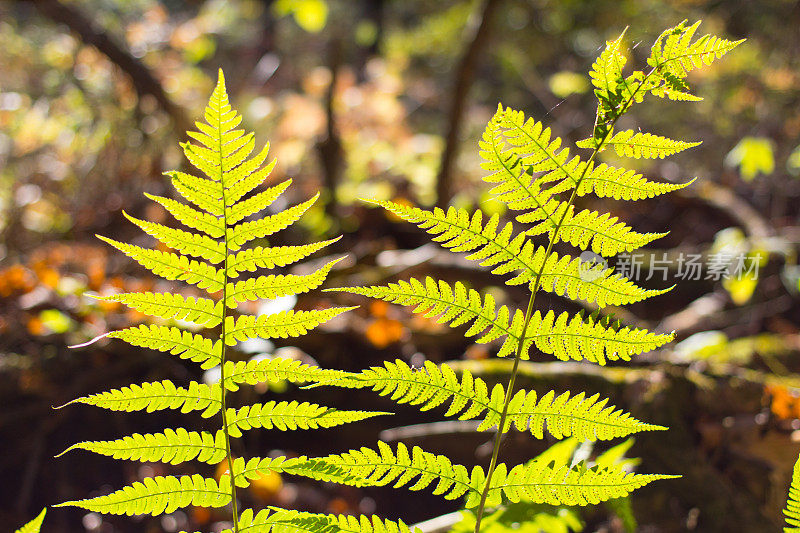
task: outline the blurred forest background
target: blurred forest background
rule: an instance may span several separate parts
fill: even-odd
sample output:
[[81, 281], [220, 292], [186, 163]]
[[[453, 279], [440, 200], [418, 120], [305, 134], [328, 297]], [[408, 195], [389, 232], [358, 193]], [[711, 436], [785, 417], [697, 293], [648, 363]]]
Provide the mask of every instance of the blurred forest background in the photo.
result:
[[[344, 234], [326, 253], [350, 258], [339, 264], [326, 286], [372, 283], [428, 274], [490, 290], [497, 279], [430, 244], [424, 234], [356, 201], [364, 197], [502, 211], [480, 180], [477, 139], [500, 101], [552, 126], [554, 132], [573, 142], [590, 135], [596, 105], [586, 73], [605, 42], [627, 27], [639, 65], [658, 33], [682, 20], [705, 20], [699, 31], [748, 41], [712, 67], [692, 73], [689, 84], [705, 100], [696, 104], [652, 100], [635, 108], [626, 126], [703, 144], [676, 157], [639, 166], [649, 177], [680, 181], [699, 176], [695, 185], [670, 196], [628, 204], [591, 200], [585, 205], [610, 209], [640, 231], [672, 231], [646, 250], [644, 272], [653, 257], [730, 252], [762, 255], [758, 276], [732, 281], [653, 276], [647, 287], [679, 286], [669, 294], [614, 312], [628, 323], [679, 334], [676, 343], [625, 365], [602, 367], [540, 359], [523, 364], [522, 387], [597, 391], [641, 420], [669, 426], [670, 431], [638, 436], [629, 456], [642, 458], [639, 471], [683, 474], [681, 479], [657, 483], [635, 493], [632, 500], [640, 531], [776, 531], [800, 437], [800, 305], [798, 298], [800, 219], [800, 5], [796, 0], [443, 0], [164, 0], [0, 1], [0, 484], [0, 529], [12, 530], [47, 505], [126, 485], [144, 475], [176, 470], [157, 465], [127, 464], [81, 452], [52, 458], [73, 443], [179, 426], [180, 414], [118, 416], [90, 407], [50, 408], [82, 395], [149, 380], [186, 380], [196, 369], [175, 358], [113, 342], [71, 350], [66, 347], [143, 319], [135, 313], [81, 296], [86, 291], [140, 290], [155, 286], [152, 276], [93, 237], [97, 233], [140, 245], [152, 243], [122, 217], [122, 209], [140, 218], [166, 222], [166, 213], [145, 199], [141, 192], [172, 195], [162, 171], [186, 167], [177, 144], [210, 95], [218, 67], [224, 68], [232, 101], [259, 142], [269, 140], [278, 163], [274, 178], [294, 177], [292, 204], [320, 190], [324, 201], [271, 242], [282, 245]], [[319, 291], [300, 297], [299, 308], [337, 302], [362, 305], [344, 318], [293, 343], [247, 343], [237, 358], [277, 353], [315, 361], [327, 367], [355, 370], [389, 359], [454, 361], [491, 381], [504, 381], [509, 362], [493, 359], [493, 347], [471, 345], [461, 333], [391, 306]], [[488, 434], [439, 432], [436, 426], [407, 426], [428, 421], [412, 408], [400, 409], [368, 392], [315, 390], [291, 393], [344, 408], [393, 409], [398, 415], [314, 434], [253, 431], [246, 445], [259, 453], [326, 454], [384, 439], [422, 445], [468, 464], [488, 464]], [[315, 511], [369, 513], [416, 522], [458, 509], [429, 494], [323, 486], [272, 476], [246, 494], [257, 506], [280, 505]], [[43, 531], [79, 532], [213, 530], [220, 518], [198, 508], [159, 519], [106, 518], [69, 509], [51, 510]], [[587, 531], [623, 531], [620, 519], [601, 506], [582, 512]], [[532, 456], [547, 445], [512, 433], [502, 453], [512, 463]], [[505, 302], [523, 306], [526, 294], [511, 288]], [[551, 296], [540, 301], [557, 311], [570, 304]], [[279, 395], [283, 391], [262, 389], [248, 394]]]

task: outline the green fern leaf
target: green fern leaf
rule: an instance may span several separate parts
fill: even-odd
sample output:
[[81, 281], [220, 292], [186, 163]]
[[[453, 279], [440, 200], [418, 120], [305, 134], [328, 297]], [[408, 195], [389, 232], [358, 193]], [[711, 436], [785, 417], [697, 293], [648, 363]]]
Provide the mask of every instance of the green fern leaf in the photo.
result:
[[70, 506], [79, 507], [90, 511], [131, 516], [143, 514], [150, 514], [154, 516], [175, 511], [179, 508], [191, 506], [212, 507], [222, 507], [228, 504], [231, 498], [229, 477], [223, 477], [219, 484], [213, 479], [208, 479], [196, 474], [191, 476], [160, 476], [148, 478], [107, 495], [94, 498], [67, 502], [56, 505], [55, 507]]
[[265, 217], [255, 221], [241, 223], [227, 230], [228, 231], [227, 240], [229, 249], [235, 251], [239, 249], [245, 244], [253, 239], [262, 238], [275, 233], [289, 226], [298, 220], [319, 197], [318, 193], [307, 201], [287, 209], [275, 215]]
[[319, 269], [308, 275], [277, 275], [261, 276], [234, 283], [229, 283], [226, 292], [226, 304], [229, 308], [236, 309], [239, 303], [261, 299], [275, 299], [280, 297], [304, 293], [319, 287], [325, 280], [332, 267], [342, 259], [338, 259], [329, 262]]
[[228, 224], [234, 224], [264, 209], [275, 201], [291, 184], [293, 180], [289, 179], [277, 185], [269, 188], [247, 199], [235, 204], [226, 210], [226, 219]]
[[[359, 516], [347, 515], [319, 514], [279, 509], [263, 510], [255, 514], [252, 509], [243, 510], [240, 522], [240, 532], [261, 532], [272, 531], [278, 533], [291, 532], [326, 533], [412, 533], [411, 529], [402, 520], [394, 521], [383, 519], [376, 516]], [[414, 528], [414, 533], [420, 532], [419, 528]], [[228, 530], [223, 533], [232, 533]]]
[[583, 196], [592, 193], [601, 198], [609, 197], [618, 200], [640, 200], [650, 198], [685, 188], [693, 183], [694, 179], [682, 184], [663, 183], [650, 181], [634, 171], [621, 168], [612, 167], [603, 163], [592, 168], [581, 181], [576, 190], [577, 196]]
[[[634, 474], [616, 466], [610, 466], [602, 468], [587, 468], [581, 464], [574, 467], [563, 465], [551, 467], [535, 460], [527, 465], [518, 465], [507, 471], [506, 466], [500, 463], [492, 478], [487, 505], [492, 506], [500, 504], [503, 496], [512, 502], [546, 503], [553, 505], [579, 505], [583, 506], [625, 496], [655, 480], [674, 478], [678, 476]], [[477, 505], [478, 501], [473, 491], [465, 504], [468, 508]]]
[[131, 412], [143, 410], [149, 412], [167, 409], [179, 409], [184, 413], [201, 410], [203, 418], [208, 418], [219, 412], [221, 406], [219, 385], [210, 386], [191, 381], [188, 388], [177, 387], [169, 380], [163, 380], [159, 382], [150, 382], [139, 385], [132, 385], [75, 399], [65, 405], [77, 403], [96, 406], [114, 411], [124, 411]]
[[207, 213], [203, 213], [175, 200], [168, 198], [152, 195], [145, 193], [146, 197], [161, 205], [179, 221], [185, 225], [198, 230], [213, 238], [220, 238], [224, 233], [224, 221]]
[[223, 271], [217, 269], [206, 263], [175, 254], [152, 249], [147, 249], [120, 242], [98, 235], [97, 237], [118, 249], [155, 274], [169, 280], [179, 280], [196, 285], [200, 288], [212, 293], [222, 289], [224, 276]]
[[43, 522], [46, 515], [47, 508], [44, 508], [37, 517], [20, 528], [14, 533], [40, 533], [41, 527]]
[[222, 344], [219, 340], [213, 341], [200, 335], [185, 331], [175, 327], [152, 325], [140, 325], [109, 333], [108, 338], [118, 338], [134, 346], [144, 347], [177, 355], [182, 359], [194, 361], [201, 364], [201, 368], [208, 369], [218, 365], [220, 361]]
[[[375, 486], [385, 486], [391, 484], [396, 488], [406, 486], [410, 490], [421, 490], [429, 486], [432, 482], [437, 481], [433, 494], [442, 495], [445, 499], [452, 500], [468, 493], [472, 488], [470, 474], [464, 466], [452, 463], [447, 457], [426, 452], [415, 445], [410, 452], [404, 444], [398, 443], [396, 452], [386, 443], [378, 441], [378, 452], [366, 447], [341, 454], [324, 457], [322, 461], [344, 469], [352, 474], [356, 479], [363, 480]], [[473, 480], [478, 479], [483, 473], [479, 466], [474, 468], [472, 476]]]
[[652, 47], [648, 64], [656, 69], [658, 75], [670, 74], [683, 79], [691, 70], [707, 65], [722, 57], [743, 42], [745, 40], [731, 41], [711, 35], [705, 35], [692, 42], [695, 33], [700, 24], [700, 20], [688, 27], [685, 20], [675, 27], [666, 30], [661, 34]]
[[259, 268], [269, 268], [282, 267], [294, 263], [339, 240], [341, 236], [334, 239], [305, 245], [272, 247], [256, 247], [244, 250], [230, 257], [228, 261], [228, 276], [234, 278], [241, 272], [246, 271], [254, 272]]
[[414, 278], [385, 286], [357, 287], [331, 289], [384, 300], [388, 302], [415, 307], [413, 312], [429, 317], [439, 317], [437, 322], [455, 327], [472, 322], [471, 326], [465, 334], [468, 337], [482, 335], [475, 342], [480, 343], [488, 343], [502, 336], [507, 337], [500, 350], [500, 355], [506, 355], [515, 351], [519, 338], [523, 317], [520, 311], [515, 311], [511, 324], [509, 310], [505, 305], [496, 310], [494, 298], [488, 294], [482, 299], [478, 292], [467, 288], [459, 281], [451, 288], [446, 282], [427, 277], [424, 284]]
[[229, 347], [234, 345], [238, 342], [254, 338], [285, 338], [299, 336], [347, 311], [354, 309], [356, 307], [343, 307], [306, 311], [295, 311], [291, 310], [269, 315], [254, 316], [250, 315], [243, 315], [235, 318], [228, 316], [225, 323], [225, 342]]
[[784, 527], [784, 533], [795, 533], [800, 532], [800, 456], [793, 467], [792, 478], [788, 493], [787, 503], [783, 513], [785, 516], [787, 527]]
[[114, 440], [106, 441], [90, 441], [78, 443], [69, 447], [56, 457], [63, 455], [72, 450], [81, 449], [122, 460], [149, 462], [161, 462], [175, 465], [196, 459], [201, 462], [211, 464], [217, 464], [225, 458], [226, 450], [224, 435], [223, 431], [217, 431], [216, 435], [206, 432], [190, 432], [183, 428], [174, 429], [167, 429], [163, 433], [147, 434], [135, 434]]
[[[524, 233], [528, 235], [539, 235], [547, 232], [552, 240], [568, 242], [579, 249], [590, 249], [594, 252], [604, 257], [611, 257], [623, 252], [630, 252], [666, 235], [668, 233], [648, 233], [644, 234], [633, 231], [629, 226], [607, 213], [602, 214], [596, 211], [584, 210], [574, 214], [574, 207], [561, 203], [557, 211], [544, 221]], [[560, 221], [555, 224], [553, 220]]]
[[[426, 361], [423, 369], [415, 370], [399, 359], [393, 362], [385, 361], [383, 367], [373, 367], [353, 376], [329, 383], [336, 386], [360, 388], [370, 388], [400, 404], [416, 405], [424, 412], [450, 401], [445, 416], [457, 416], [461, 420], [472, 419], [484, 415], [478, 430], [486, 430], [497, 426], [500, 420], [505, 392], [499, 383], [490, 392], [485, 382], [465, 371], [460, 380], [449, 366]], [[557, 396], [552, 390], [537, 400], [536, 392], [518, 391], [510, 403], [503, 431], [508, 431], [513, 423], [519, 431], [529, 431], [537, 438], [543, 438], [545, 425], [548, 432], [557, 438], [573, 436], [581, 440], [605, 440], [629, 435], [636, 432], [667, 429], [660, 426], [643, 423], [613, 406], [607, 406], [607, 400], [598, 401], [597, 395], [585, 399], [583, 392], [572, 397], [568, 392]]]
[[590, 268], [579, 259], [551, 253], [544, 262], [545, 249], [541, 247], [536, 248], [522, 233], [513, 238], [513, 227], [509, 222], [499, 231], [498, 217], [492, 216], [486, 224], [482, 226], [482, 213], [478, 210], [471, 218], [465, 210], [449, 209], [447, 213], [437, 208], [432, 212], [391, 202], [375, 202], [399, 217], [416, 224], [428, 232], [437, 236], [434, 240], [443, 246], [457, 252], [466, 251], [472, 252], [466, 259], [480, 261], [480, 265], [493, 267], [492, 273], [500, 275], [516, 272], [516, 276], [506, 282], [510, 285], [533, 283], [539, 276], [542, 289], [562, 296], [594, 302], [600, 306], [629, 304], [663, 293], [668, 290], [644, 290], [609, 268], [597, 267]]
[[[618, 155], [638, 159], [644, 158], [655, 159], [661, 159], [702, 144], [699, 142], [688, 142], [676, 140], [648, 133], [636, 132], [632, 130], [624, 130], [616, 133], [603, 144], [613, 147]], [[591, 148], [591, 139], [577, 143], [579, 147]]]
[[172, 183], [175, 188], [183, 197], [202, 209], [215, 216], [222, 216], [224, 212], [224, 204], [222, 200], [222, 189], [221, 185], [209, 180], [197, 177], [177, 171], [165, 172], [167, 176], [171, 177]]
[[225, 251], [221, 244], [207, 236], [189, 232], [138, 219], [129, 215], [123, 211], [124, 216], [143, 230], [167, 246], [187, 254], [205, 259], [214, 265], [223, 261], [225, 257]]
[[205, 298], [184, 297], [179, 294], [142, 292], [143, 293], [125, 293], [100, 297], [92, 296], [96, 299], [103, 301], [118, 302], [147, 315], [168, 319], [184, 320], [210, 328], [218, 325], [221, 321], [221, 311], [222, 303]]
[[234, 437], [241, 437], [243, 431], [255, 428], [287, 430], [328, 428], [390, 413], [361, 411], [342, 411], [312, 403], [292, 401], [270, 402], [262, 404], [255, 404], [246, 406], [239, 409], [229, 409], [227, 415], [229, 434]]
[[234, 391], [239, 389], [239, 384], [245, 383], [249, 385], [254, 385], [258, 383], [275, 383], [286, 381], [293, 383], [321, 383], [343, 378], [350, 375], [350, 373], [334, 370], [325, 369], [296, 360], [282, 357], [235, 362], [227, 361], [225, 365], [225, 385], [227, 390]]
[[304, 456], [288, 459], [282, 456], [277, 458], [264, 458], [254, 457], [247, 461], [242, 458], [238, 458], [232, 463], [235, 474], [236, 487], [248, 487], [251, 479], [256, 479], [262, 475], [270, 472], [291, 474], [325, 482], [332, 482], [346, 485], [360, 487], [372, 485], [367, 481], [359, 478], [350, 473], [348, 469], [337, 466], [318, 458], [310, 459]]

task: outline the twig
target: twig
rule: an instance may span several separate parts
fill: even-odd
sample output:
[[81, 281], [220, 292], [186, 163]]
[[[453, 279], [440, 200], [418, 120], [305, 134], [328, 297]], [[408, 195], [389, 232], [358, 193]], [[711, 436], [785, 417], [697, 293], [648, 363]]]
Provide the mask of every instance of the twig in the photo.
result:
[[123, 48], [103, 31], [96, 29], [90, 20], [73, 5], [63, 4], [57, 0], [38, 0], [32, 2], [40, 11], [44, 15], [57, 23], [66, 25], [70, 30], [79, 36], [84, 43], [95, 47], [130, 77], [133, 85], [139, 96], [151, 95], [168, 115], [172, 118], [177, 132], [181, 134], [190, 128], [191, 124], [182, 108], [176, 104], [168, 97], [161, 84], [146, 66]]
[[448, 205], [452, 192], [452, 169], [458, 146], [465, 105], [469, 90], [473, 80], [479, 52], [485, 47], [485, 43], [488, 37], [492, 16], [499, 4], [499, 0], [485, 0], [479, 20], [472, 18], [468, 24], [468, 28], [472, 33], [467, 46], [457, 68], [454, 88], [452, 94], [452, 102], [448, 118], [448, 126], [445, 145], [442, 155], [439, 172], [437, 178], [437, 206], [444, 208]]

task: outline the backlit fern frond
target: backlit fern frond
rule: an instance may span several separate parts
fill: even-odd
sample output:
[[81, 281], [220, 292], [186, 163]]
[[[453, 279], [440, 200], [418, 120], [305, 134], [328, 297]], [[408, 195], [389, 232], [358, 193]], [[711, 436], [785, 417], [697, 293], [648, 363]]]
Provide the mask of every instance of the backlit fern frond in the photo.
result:
[[[399, 404], [416, 405], [422, 412], [449, 403], [445, 416], [457, 416], [461, 421], [483, 417], [478, 430], [487, 430], [499, 425], [505, 393], [504, 386], [497, 384], [490, 391], [484, 380], [472, 376], [469, 371], [464, 371], [460, 379], [447, 364], [437, 365], [427, 360], [422, 369], [414, 370], [400, 359], [364, 370], [360, 373], [331, 383], [336, 386], [371, 389]], [[582, 393], [573, 396], [568, 392], [557, 395], [553, 390], [539, 398], [534, 391], [521, 391], [516, 393], [510, 403], [503, 431], [508, 431], [513, 424], [519, 431], [529, 431], [537, 438], [543, 438], [545, 429], [556, 438], [572, 436], [582, 440], [605, 440], [629, 435], [636, 432], [666, 429], [660, 426], [643, 423], [595, 396], [588, 398]]]
[[[604, 257], [611, 257], [623, 252], [630, 252], [666, 235], [666, 233], [648, 233], [644, 234], [633, 231], [628, 225], [608, 213], [600, 213], [596, 211], [583, 210], [575, 214], [573, 205], [568, 207], [564, 204], [560, 204], [565, 209], [558, 209], [543, 221], [526, 232], [529, 235], [538, 235], [548, 233], [552, 240], [567, 242], [580, 249], [588, 249]], [[560, 229], [558, 236], [554, 233]]]
[[[609, 43], [591, 67], [590, 78], [599, 104], [591, 137], [577, 144], [592, 151], [586, 158], [572, 154], [568, 145], [544, 124], [500, 103], [478, 142], [490, 195], [510, 209], [521, 229], [497, 216], [485, 217], [482, 212], [455, 208], [427, 210], [388, 201], [367, 200], [432, 234], [432, 240], [501, 276], [509, 275], [507, 285], [525, 285], [529, 290], [526, 311], [496, 305], [493, 297], [466, 287], [429, 278], [338, 290], [412, 307], [414, 312], [452, 326], [467, 326], [465, 334], [480, 343], [501, 339], [497, 356], [515, 356], [508, 387], [487, 388], [485, 383], [464, 373], [460, 379], [448, 368], [426, 363], [424, 371], [413, 371], [401, 363], [389, 364], [329, 382], [334, 385], [372, 388], [394, 400], [428, 409], [449, 401], [448, 414], [468, 418], [484, 416], [479, 428], [498, 427], [487, 472], [477, 468], [470, 474], [440, 457], [415, 449], [411, 457], [402, 445], [395, 456], [388, 446], [380, 443], [378, 451], [363, 450], [332, 459], [337, 464], [353, 465], [358, 474], [380, 485], [396, 481], [398, 487], [420, 476], [415, 488], [422, 488], [439, 479], [436, 491], [450, 497], [467, 495], [467, 506], [477, 506], [475, 532], [479, 533], [484, 509], [506, 499], [561, 505], [584, 505], [621, 497], [644, 484], [670, 476], [640, 476], [608, 464], [601, 467], [521, 465], [508, 470], [498, 459], [501, 435], [513, 424], [542, 438], [545, 428], [558, 438], [572, 435], [584, 439], [611, 438], [660, 427], [646, 424], [587, 394], [513, 392], [520, 361], [528, 358], [531, 347], [560, 359], [591, 362], [624, 361], [668, 343], [674, 336], [624, 326], [599, 316], [535, 309], [539, 290], [602, 307], [633, 304], [671, 289], [645, 289], [610, 268], [596, 256], [610, 257], [642, 247], [667, 233], [640, 233], [611, 214], [588, 209], [576, 210], [575, 199], [592, 193], [601, 198], [643, 201], [690, 185], [651, 181], [635, 171], [597, 161], [605, 148], [612, 145], [621, 156], [637, 158], [663, 158], [699, 144], [628, 130], [614, 133], [618, 120], [649, 93], [681, 100], [695, 100], [685, 80], [687, 72], [722, 56], [740, 43], [708, 36], [691, 43], [697, 25], [681, 24], [664, 32], [653, 45], [649, 72], [622, 73], [629, 58], [623, 35]], [[578, 250], [574, 255], [555, 247], [563, 242]]]
[[[688, 142], [676, 140], [648, 133], [638, 132], [631, 130], [624, 130], [615, 133], [605, 144], [606, 147], [613, 147], [618, 155], [638, 159], [644, 158], [655, 159], [661, 159], [702, 144], [699, 142]], [[577, 142], [578, 147], [591, 148], [591, 140]]]
[[[499, 505], [504, 497], [513, 502], [546, 503], [552, 505], [577, 505], [584, 506], [626, 496], [635, 490], [657, 480], [674, 478], [678, 476], [631, 473], [617, 466], [586, 468], [582, 463], [572, 467], [564, 465], [552, 466], [535, 461], [525, 465], [518, 465], [508, 470], [503, 463], [499, 464], [492, 479], [487, 502], [488, 506]], [[474, 507], [479, 501], [475, 497], [466, 503], [466, 507]]]
[[[265, 509], [256, 513], [251, 509], [246, 509], [242, 513], [238, 530], [243, 533], [267, 533], [271, 532], [280, 533], [300, 532], [317, 533], [412, 533], [411, 529], [404, 522], [382, 519], [376, 516], [364, 516], [321, 514], [302, 512], [290, 510], [275, 510]], [[231, 530], [226, 530], [222, 533], [231, 533]], [[412, 532], [421, 531], [416, 528]]]
[[145, 347], [177, 355], [182, 359], [186, 359], [201, 364], [201, 368], [206, 369], [211, 368], [219, 364], [222, 350], [222, 344], [220, 340], [215, 341], [197, 334], [174, 327], [151, 325], [140, 325], [112, 332], [106, 336], [110, 338], [117, 338], [134, 346]]
[[221, 323], [221, 312], [222, 304], [210, 299], [189, 296], [185, 298], [179, 294], [142, 292], [140, 293], [127, 293], [94, 298], [104, 301], [121, 303], [144, 314], [165, 319], [174, 319], [188, 321], [211, 328]]
[[110, 244], [130, 257], [155, 274], [168, 280], [179, 280], [195, 285], [212, 293], [216, 292], [223, 287], [224, 272], [204, 262], [191, 259], [185, 256], [153, 249], [148, 249], [112, 240], [101, 236], [97, 236], [102, 240]]
[[[47, 508], [44, 508], [37, 517], [32, 520], [20, 528], [14, 533], [40, 533], [42, 524], [46, 515]], [[393, 530], [391, 533], [395, 533]]]
[[242, 383], [253, 385], [260, 383], [277, 383], [283, 381], [302, 384], [316, 382], [326, 382], [344, 377], [350, 374], [342, 371], [325, 369], [296, 360], [283, 357], [276, 357], [268, 359], [251, 359], [250, 361], [226, 362], [225, 373], [226, 379], [225, 384], [228, 391], [236, 391]]
[[76, 449], [82, 449], [95, 453], [112, 457], [119, 460], [127, 460], [147, 462], [160, 462], [174, 464], [195, 460], [210, 464], [217, 464], [225, 458], [226, 452], [224, 432], [220, 431], [215, 433], [188, 431], [182, 428], [174, 429], [166, 429], [163, 433], [145, 434], [135, 434], [111, 441], [92, 441], [82, 442], [71, 446], [59, 456]]
[[83, 397], [73, 400], [66, 405], [77, 403], [90, 405], [114, 411], [124, 411], [128, 412], [141, 411], [151, 412], [168, 409], [179, 410], [184, 413], [195, 411], [203, 411], [202, 416], [208, 418], [219, 412], [221, 407], [219, 385], [212, 386], [191, 381], [187, 388], [176, 386], [171, 380], [163, 380], [159, 382], [148, 382], [137, 385], [132, 385], [104, 392]]
[[[509, 471], [503, 463], [498, 466], [491, 481], [487, 504], [492, 506], [500, 504], [503, 496], [514, 502], [523, 501], [556, 505], [585, 505], [623, 496], [655, 480], [669, 478], [674, 476], [632, 474], [616, 466], [589, 469], [581, 465], [571, 468], [564, 466], [560, 467], [534, 462], [527, 465], [517, 465]], [[391, 485], [395, 488], [404, 487], [415, 491], [424, 489], [434, 484], [433, 493], [448, 499], [466, 496], [466, 508], [478, 506], [486, 479], [485, 471], [477, 465], [470, 472], [462, 465], [452, 463], [447, 457], [427, 452], [416, 446], [410, 450], [400, 442], [395, 451], [387, 444], [379, 441], [377, 450], [365, 447], [342, 454], [328, 456], [320, 459], [352, 473], [355, 478], [364, 480], [375, 486]]]
[[800, 456], [793, 467], [792, 478], [788, 492], [788, 496], [786, 506], [783, 511], [787, 526], [783, 528], [785, 533], [795, 533], [800, 532]]
[[342, 313], [353, 309], [356, 307], [342, 307], [321, 310], [301, 311], [283, 311], [276, 314], [255, 316], [251, 315], [242, 315], [235, 319], [231, 316], [226, 317], [225, 331], [226, 329], [225, 343], [230, 346], [236, 345], [237, 341], [242, 341], [254, 338], [283, 338], [300, 336], [321, 324], [328, 321]]
[[160, 476], [148, 478], [107, 495], [84, 500], [70, 501], [55, 506], [74, 506], [95, 512], [133, 516], [143, 514], [158, 515], [172, 512], [180, 508], [191, 506], [208, 507], [223, 507], [231, 501], [230, 478], [225, 475], [218, 484], [214, 479], [204, 478], [198, 474], [190, 476]]
[[[176, 324], [141, 324], [99, 336], [119, 339], [135, 346], [167, 352], [219, 374], [219, 383], [190, 382], [182, 387], [168, 380], [125, 386], [75, 399], [69, 404], [85, 404], [116, 411], [156, 411], [171, 409], [187, 413], [198, 410], [205, 419], [220, 414], [220, 429], [214, 432], [167, 429], [162, 432], [130, 435], [118, 439], [74, 444], [69, 450], [81, 449], [123, 460], [154, 461], [174, 464], [192, 461], [214, 464], [227, 462], [229, 472], [233, 463], [230, 440], [253, 428], [314, 429], [356, 422], [381, 413], [362, 411], [343, 411], [294, 400], [233, 407], [226, 395], [244, 384], [284, 381], [303, 384], [327, 381], [346, 374], [283, 358], [261, 359], [235, 362], [227, 360], [226, 348], [246, 339], [297, 337], [352, 308], [292, 310], [254, 316], [235, 313], [241, 304], [305, 293], [321, 286], [338, 259], [302, 274], [278, 272], [241, 279], [241, 273], [291, 266], [339, 239], [272, 248], [266, 242], [243, 250], [250, 242], [276, 233], [295, 223], [315, 202], [319, 194], [294, 206], [256, 218], [257, 214], [274, 203], [293, 181], [288, 179], [258, 191], [275, 168], [275, 161], [268, 162], [269, 144], [251, 158], [255, 145], [254, 135], [237, 128], [242, 118], [230, 107], [222, 73], [204, 114], [206, 122], [196, 122], [197, 130], [188, 132], [191, 141], [180, 144], [184, 154], [200, 175], [176, 171], [166, 172], [179, 194], [192, 205], [162, 196], [146, 195], [188, 230], [124, 215], [170, 250], [150, 249], [100, 237], [157, 275], [169, 280], [183, 281], [206, 291], [207, 297], [166, 292], [142, 292], [97, 296], [102, 301], [121, 303], [137, 311]], [[238, 531], [237, 490], [224, 475], [220, 483], [195, 475], [150, 477], [106, 496], [64, 503], [93, 511], [117, 514], [159, 514], [187, 506], [221, 507], [232, 503], [234, 529]], [[335, 466], [321, 465], [314, 470], [321, 478], [334, 476]], [[206, 328], [201, 334], [186, 329], [184, 321]]]
[[645, 290], [607, 267], [590, 267], [578, 258], [551, 253], [545, 262], [545, 249], [537, 246], [523, 233], [515, 235], [513, 225], [507, 222], [500, 230], [499, 217], [493, 216], [483, 225], [483, 213], [479, 209], [471, 216], [465, 211], [450, 207], [446, 213], [438, 208], [430, 211], [386, 201], [375, 202], [399, 217], [415, 224], [436, 236], [433, 240], [454, 252], [471, 252], [466, 258], [492, 268], [491, 272], [498, 275], [514, 273], [514, 277], [507, 281], [508, 285], [533, 284], [539, 278], [541, 289], [574, 299], [596, 302], [600, 306], [630, 304], [662, 293], [666, 290]]
[[228, 422], [228, 433], [233, 437], [240, 437], [244, 431], [256, 428], [287, 430], [328, 428], [362, 420], [387, 413], [363, 411], [349, 411], [339, 410], [307, 402], [287, 401], [276, 402], [271, 401], [263, 404], [259, 403], [245, 406], [237, 410], [232, 408], [228, 410], [227, 418]]
[[[452, 287], [445, 282], [428, 277], [424, 283], [414, 278], [382, 286], [342, 288], [334, 290], [352, 293], [406, 306], [414, 306], [413, 312], [432, 318], [436, 317], [438, 323], [447, 324], [451, 327], [470, 324], [470, 328], [464, 334], [468, 337], [478, 336], [476, 343], [487, 343], [505, 336], [497, 357], [514, 355], [522, 338], [525, 315], [521, 310], [511, 310], [506, 306], [496, 307], [494, 298], [488, 293], [484, 296], [458, 282]], [[652, 350], [671, 341], [674, 336], [654, 334], [642, 329], [628, 327], [617, 329], [605, 326], [591, 318], [585, 319], [580, 314], [572, 317], [565, 312], [557, 316], [551, 311], [543, 317], [537, 310], [530, 318], [519, 354], [521, 359], [528, 359], [529, 348], [534, 345], [544, 353], [553, 355], [562, 360], [587, 360], [605, 365], [606, 360], [630, 360], [631, 356]]]
[[612, 198], [616, 200], [640, 200], [655, 197], [687, 187], [693, 183], [694, 179], [681, 184], [677, 184], [651, 181], [632, 170], [614, 167], [601, 163], [587, 172], [575, 189], [575, 195], [584, 196], [592, 193], [601, 198]]

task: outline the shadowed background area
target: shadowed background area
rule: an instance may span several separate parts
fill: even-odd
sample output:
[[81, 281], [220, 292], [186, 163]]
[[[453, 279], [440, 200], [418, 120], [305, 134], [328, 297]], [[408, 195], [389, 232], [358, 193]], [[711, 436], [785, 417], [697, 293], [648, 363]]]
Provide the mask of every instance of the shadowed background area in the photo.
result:
[[[632, 495], [640, 531], [776, 531], [800, 440], [800, 305], [798, 297], [800, 220], [800, 5], [799, 1], [518, 0], [444, 1], [402, 0], [0, 1], [0, 451], [0, 524], [20, 525], [46, 505], [110, 491], [148, 475], [186, 473], [197, 467], [118, 462], [79, 451], [52, 458], [76, 441], [110, 439], [172, 427], [211, 427], [212, 422], [178, 413], [118, 415], [83, 405], [52, 410], [73, 398], [142, 381], [212, 379], [191, 363], [114, 341], [69, 350], [68, 346], [146, 319], [114, 303], [93, 301], [82, 294], [172, 288], [95, 238], [95, 233], [147, 247], [153, 244], [121, 214], [173, 224], [142, 192], [174, 196], [164, 171], [188, 167], [178, 145], [208, 99], [220, 67], [225, 71], [231, 102], [278, 161], [271, 184], [291, 176], [295, 183], [275, 210], [322, 192], [321, 200], [293, 227], [270, 238], [271, 246], [344, 236], [313, 258], [316, 265], [342, 255], [325, 286], [364, 285], [432, 275], [449, 282], [462, 280], [517, 308], [526, 304], [525, 290], [498, 286], [499, 277], [432, 244], [423, 232], [357, 200], [365, 197], [423, 206], [478, 208], [510, 219], [482, 181], [477, 141], [499, 101], [544, 122], [571, 144], [592, 134], [596, 103], [587, 72], [603, 45], [628, 27], [633, 61], [640, 69], [654, 39], [666, 26], [702, 19], [700, 32], [748, 41], [713, 66], [691, 73], [689, 83], [703, 102], [680, 104], [652, 99], [625, 117], [622, 126], [703, 144], [666, 160], [634, 161], [637, 169], [655, 180], [697, 182], [675, 194], [635, 203], [583, 198], [581, 207], [610, 211], [641, 232], [671, 232], [628, 260], [643, 287], [676, 289], [663, 296], [611, 312], [627, 323], [678, 334], [675, 343], [625, 364], [595, 365], [558, 362], [540, 354], [521, 367], [520, 387], [595, 392], [642, 420], [670, 427], [670, 431], [638, 435], [628, 455], [642, 458], [637, 471], [683, 474], [681, 479], [655, 483]], [[236, 347], [237, 360], [276, 354], [352, 371], [398, 357], [413, 364], [448, 361], [491, 382], [505, 382], [511, 361], [496, 359], [497, 345], [473, 345], [463, 336], [466, 327], [451, 329], [401, 308], [350, 295], [316, 292], [299, 296], [298, 309], [359, 304], [358, 309], [299, 339], [253, 342]], [[362, 390], [297, 389], [288, 385], [241, 390], [234, 402], [292, 396], [352, 410], [367, 407], [396, 414], [314, 433], [251, 431], [242, 442], [251, 453], [323, 455], [384, 440], [418, 445], [468, 465], [488, 463], [492, 437], [468, 424], [440, 424], [442, 408], [424, 415]], [[376, 514], [413, 523], [456, 510], [459, 504], [421, 493], [318, 484], [276, 475], [262, 478], [243, 494], [254, 507], [277, 505], [319, 512]], [[219, 531], [223, 516], [196, 507], [158, 518], [105, 517], [72, 509], [50, 510], [43, 532]], [[549, 444], [510, 432], [501, 457], [509, 463], [523, 462]], [[711, 266], [722, 257], [760, 258], [756, 275], [728, 280]], [[586, 531], [624, 531], [622, 521], [603, 506], [583, 510]], [[556, 311], [577, 309], [575, 303], [544, 293], [537, 303]], [[296, 302], [269, 301], [273, 313]], [[692, 256], [702, 266], [699, 273], [687, 269]], [[609, 149], [601, 160], [620, 161]]]

